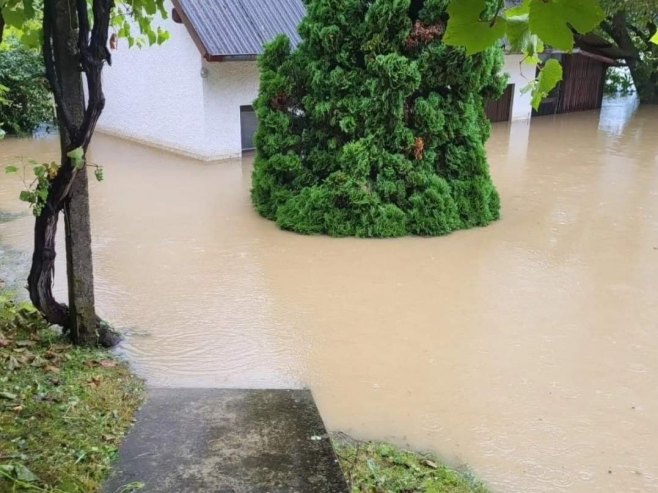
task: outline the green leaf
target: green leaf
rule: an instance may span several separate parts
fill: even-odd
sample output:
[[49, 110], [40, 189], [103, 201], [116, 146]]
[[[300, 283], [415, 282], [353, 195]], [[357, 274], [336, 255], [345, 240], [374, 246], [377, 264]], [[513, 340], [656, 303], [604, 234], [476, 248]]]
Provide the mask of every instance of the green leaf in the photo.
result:
[[1, 397], [8, 400], [13, 400], [17, 399], [18, 396], [15, 394], [8, 392], [4, 391], [0, 391], [0, 397]]
[[529, 14], [530, 30], [541, 38], [544, 42], [552, 47], [560, 50], [571, 51], [574, 45], [573, 29], [582, 34], [588, 33], [594, 29], [601, 23], [605, 16], [598, 0], [531, 0]]
[[443, 39], [444, 43], [450, 46], [458, 46], [465, 47], [467, 54], [474, 54], [485, 50], [490, 47], [498, 40], [504, 38], [506, 31], [506, 19], [500, 16], [493, 19], [483, 19], [482, 14], [487, 6], [485, 0], [453, 0], [448, 7], [448, 12], [450, 16], [446, 32]]
[[544, 45], [538, 36], [531, 33], [529, 26], [529, 16], [527, 14], [507, 18], [507, 35], [510, 51], [524, 54], [528, 62], [535, 63], [541, 63], [538, 55], [544, 51]]
[[18, 169], [16, 166], [10, 165], [11, 166], [6, 166], [5, 169], [6, 174], [15, 173], [19, 170]]
[[38, 165], [33, 167], [33, 171], [36, 177], [39, 178], [44, 178], [46, 174], [46, 170], [44, 166], [40, 164], [41, 165]]
[[104, 178], [103, 169], [103, 168], [98, 167], [100, 168], [96, 168], [94, 172], [96, 178], [98, 182], [102, 182]]
[[[506, 10], [505, 14], [507, 19], [507, 40], [509, 52], [524, 54], [524, 63], [536, 64], [540, 64], [542, 60], [538, 57], [544, 50], [545, 46], [542, 40], [530, 31], [530, 6], [531, 0], [524, 0], [522, 3], [515, 7]], [[532, 90], [531, 86], [528, 90]]]
[[24, 482], [35, 482], [40, 479], [26, 467], [22, 464], [18, 464], [14, 466], [14, 472], [17, 480]]
[[30, 48], [36, 49], [40, 49], [42, 42], [42, 31], [39, 29], [28, 29], [23, 31], [20, 37], [21, 42], [26, 46]]
[[658, 32], [651, 38], [651, 42], [656, 43], [654, 44], [658, 44]]
[[84, 157], [84, 151], [82, 147], [77, 147], [67, 153], [67, 157], [77, 161], [82, 160]]
[[36, 193], [39, 199], [41, 199], [44, 203], [48, 198], [49, 192], [49, 188], [45, 187], [39, 187], [41, 188], [37, 188]]
[[541, 103], [550, 93], [563, 78], [563, 69], [559, 61], [552, 59], [547, 61], [541, 70], [533, 89], [532, 105], [535, 110], [539, 109]]
[[505, 13], [507, 17], [514, 17], [519, 16], [528, 15], [530, 10], [530, 0], [524, 0], [522, 3], [515, 7], [507, 9]]
[[81, 169], [85, 167], [84, 151], [82, 147], [77, 147], [67, 153], [67, 157], [71, 159], [73, 164], [76, 169]]
[[33, 18], [35, 15], [35, 11], [33, 3], [34, 3], [33, 0], [23, 0], [23, 4], [25, 15], [28, 18]]
[[31, 203], [35, 202], [35, 197], [33, 193], [29, 191], [25, 190], [20, 192], [19, 196], [19, 200], [24, 202]]
[[160, 45], [164, 43], [168, 40], [170, 39], [170, 35], [168, 31], [163, 30], [159, 27], [158, 26], [157, 33], [157, 44]]
[[19, 6], [15, 6], [15, 8], [10, 8], [4, 7], [2, 10], [3, 17], [5, 22], [7, 26], [11, 26], [19, 29], [27, 22], [28, 18], [24, 9]]

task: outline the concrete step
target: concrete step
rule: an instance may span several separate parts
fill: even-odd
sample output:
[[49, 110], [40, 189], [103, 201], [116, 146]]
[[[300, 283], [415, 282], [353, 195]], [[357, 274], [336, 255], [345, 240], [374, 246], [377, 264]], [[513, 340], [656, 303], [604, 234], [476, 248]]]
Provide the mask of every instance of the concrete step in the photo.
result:
[[174, 493], [345, 493], [349, 491], [326, 431], [310, 391], [304, 390], [164, 389], [150, 389], [146, 403], [137, 415], [137, 422], [122, 446], [118, 462], [103, 491], [113, 493], [132, 483], [144, 483], [140, 492]]

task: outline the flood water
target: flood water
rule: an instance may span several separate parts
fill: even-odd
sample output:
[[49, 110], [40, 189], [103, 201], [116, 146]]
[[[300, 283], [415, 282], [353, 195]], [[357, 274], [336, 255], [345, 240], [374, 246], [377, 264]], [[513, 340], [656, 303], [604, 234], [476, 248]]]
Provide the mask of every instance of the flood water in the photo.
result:
[[[503, 219], [492, 226], [433, 239], [409, 238], [383, 241], [305, 237], [283, 232], [254, 213], [249, 202], [250, 161], [204, 164], [99, 135], [94, 142], [92, 160], [105, 166], [106, 182], [91, 185], [98, 304], [101, 315], [130, 333], [121, 350], [148, 381], [156, 386], [311, 387], [328, 427], [365, 439], [384, 439], [435, 452], [454, 465], [466, 464], [497, 492], [658, 492], [658, 108], [639, 108], [626, 101], [606, 105], [602, 113], [590, 112], [495, 127], [488, 149], [494, 178], [502, 197]], [[1, 165], [19, 155], [42, 159], [56, 158], [56, 140], [0, 142]], [[26, 216], [0, 225], [0, 242], [26, 255], [30, 248], [32, 218]], [[0, 173], [0, 210], [14, 213], [25, 209], [16, 199], [21, 183]], [[64, 294], [63, 264], [59, 263], [57, 292]]]

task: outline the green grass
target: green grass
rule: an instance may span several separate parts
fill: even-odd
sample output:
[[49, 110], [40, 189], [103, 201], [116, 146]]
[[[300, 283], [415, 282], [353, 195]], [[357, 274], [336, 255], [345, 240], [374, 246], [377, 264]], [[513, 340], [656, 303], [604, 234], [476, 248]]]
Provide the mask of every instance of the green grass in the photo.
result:
[[389, 444], [370, 442], [358, 442], [342, 434], [333, 436], [333, 442], [343, 470], [353, 493], [488, 493], [489, 490], [469, 473], [457, 471], [442, 464], [433, 456], [399, 449]]
[[133, 416], [143, 399], [143, 383], [132, 375], [128, 367], [103, 350], [76, 349], [49, 327], [29, 304], [15, 302], [11, 296], [0, 291], [0, 492], [29, 491], [60, 493], [91, 492], [98, 491], [108, 472], [122, 438], [133, 422]]

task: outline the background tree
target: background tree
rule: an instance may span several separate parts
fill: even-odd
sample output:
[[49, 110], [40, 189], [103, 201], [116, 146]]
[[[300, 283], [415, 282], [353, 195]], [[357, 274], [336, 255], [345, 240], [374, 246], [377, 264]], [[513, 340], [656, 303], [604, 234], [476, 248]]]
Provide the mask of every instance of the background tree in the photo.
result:
[[0, 85], [5, 90], [0, 90], [4, 95], [0, 94], [0, 129], [10, 134], [25, 135], [31, 135], [42, 123], [53, 123], [54, 115], [52, 98], [44, 72], [42, 58], [38, 52], [25, 46], [15, 39], [8, 39], [6, 43], [0, 46]]
[[[150, 23], [157, 13], [166, 16], [162, 0], [128, 0], [116, 2], [109, 0], [0, 0], [0, 26], [4, 29], [7, 25], [22, 32], [24, 42], [41, 38], [46, 75], [55, 100], [61, 147], [61, 162], [40, 175], [34, 195], [36, 208], [34, 251], [28, 283], [31, 300], [49, 322], [64, 327], [76, 344], [112, 346], [119, 338], [96, 314], [94, 297], [90, 223], [85, 154], [104, 106], [101, 74], [106, 63], [112, 63], [108, 44], [111, 28], [134, 43], [136, 38], [131, 34], [131, 26], [135, 24], [148, 43], [163, 42], [167, 35]], [[52, 289], [56, 253], [55, 240], [59, 217], [63, 210], [65, 220], [69, 306], [55, 300]], [[42, 29], [35, 36], [32, 21], [40, 18]]]
[[641, 102], [645, 103], [658, 104], [658, 0], [604, 0], [603, 4], [606, 12], [606, 19], [602, 25], [602, 29], [609, 39], [628, 55], [625, 59]]
[[573, 51], [576, 36], [594, 31], [601, 26], [611, 41], [628, 54], [626, 62], [630, 69], [642, 103], [658, 103], [658, 36], [656, 29], [658, 14], [658, 0], [534, 0], [497, 0], [497, 8], [493, 14], [487, 9], [485, 0], [451, 0], [448, 9], [450, 16], [445, 41], [448, 45], [465, 47], [469, 53], [477, 53], [505, 40], [512, 50], [525, 54], [527, 59], [540, 65], [539, 76], [528, 86], [533, 94], [533, 106], [537, 109], [542, 100], [551, 92], [562, 78], [562, 68], [557, 60], [550, 60], [545, 64], [541, 63], [540, 55], [546, 46], [567, 52]]
[[307, 3], [307, 16], [300, 26], [301, 44], [293, 54], [288, 39], [281, 36], [268, 46], [260, 62], [262, 73], [260, 94], [255, 107], [261, 122], [256, 137], [257, 150], [251, 195], [258, 211], [284, 228], [301, 233], [339, 236], [388, 237], [408, 235], [441, 235], [463, 228], [485, 225], [499, 218], [499, 197], [490, 179], [484, 144], [491, 128], [484, 114], [483, 98], [501, 95], [506, 81], [499, 75], [502, 65], [502, 51], [494, 47], [469, 58], [463, 48], [448, 48], [442, 41], [448, 16], [445, 1], [375, 0], [312, 0]]

